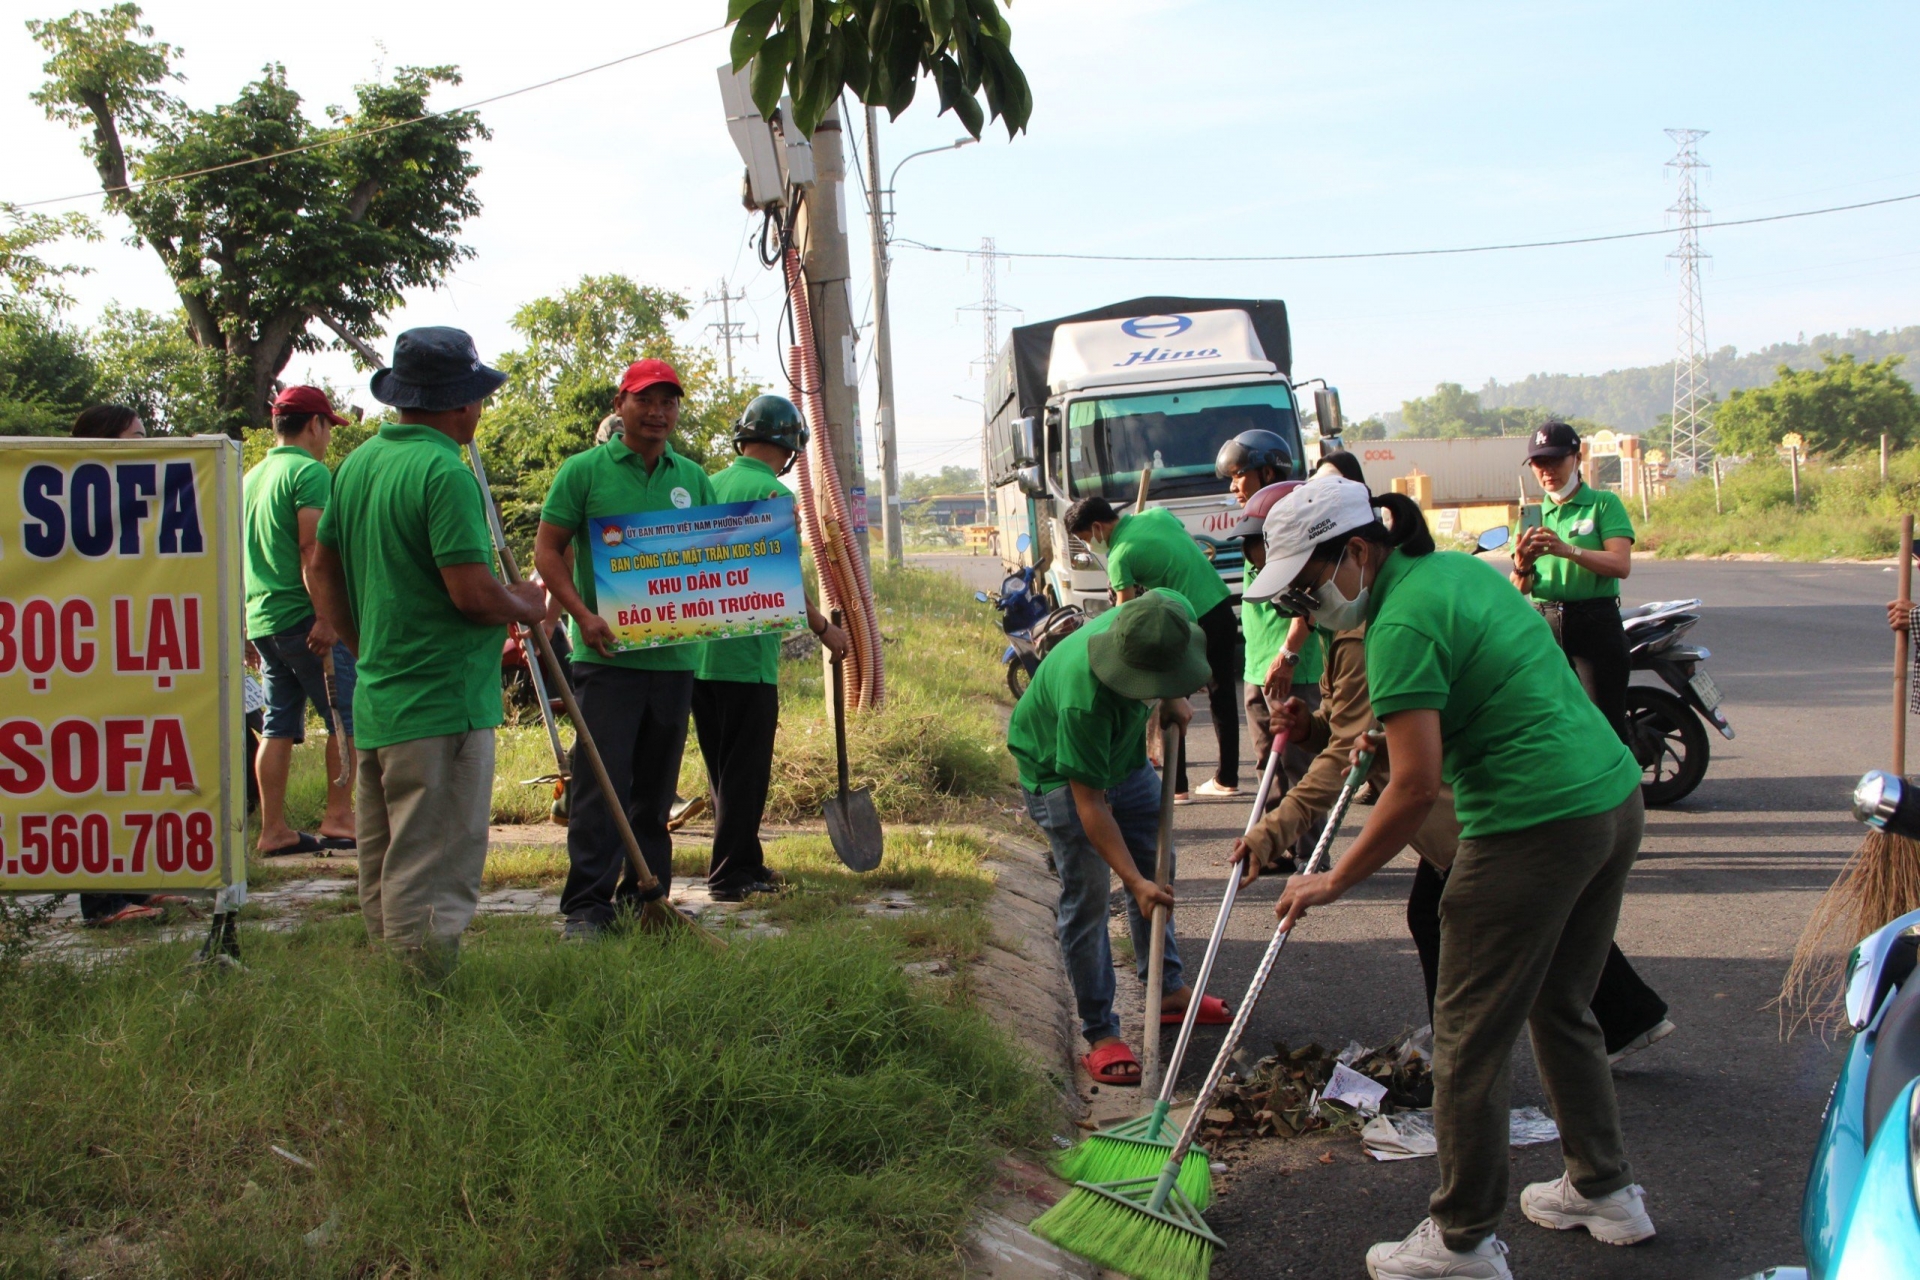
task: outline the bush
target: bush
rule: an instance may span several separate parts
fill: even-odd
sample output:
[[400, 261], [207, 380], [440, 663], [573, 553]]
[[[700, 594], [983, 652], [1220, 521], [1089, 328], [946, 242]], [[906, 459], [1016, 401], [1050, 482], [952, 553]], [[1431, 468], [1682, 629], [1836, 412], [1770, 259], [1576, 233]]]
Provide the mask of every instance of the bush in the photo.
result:
[[1801, 505], [1795, 510], [1790, 467], [1768, 454], [1723, 472], [1720, 497], [1723, 514], [1715, 515], [1714, 483], [1705, 477], [1679, 486], [1652, 504], [1649, 521], [1641, 532], [1639, 549], [1656, 551], [1664, 557], [1767, 553], [1790, 559], [1880, 558], [1897, 553], [1899, 515], [1920, 509], [1920, 450], [1908, 449], [1892, 455], [1887, 484], [1880, 483], [1877, 458], [1837, 463], [1815, 459], [1801, 463]]

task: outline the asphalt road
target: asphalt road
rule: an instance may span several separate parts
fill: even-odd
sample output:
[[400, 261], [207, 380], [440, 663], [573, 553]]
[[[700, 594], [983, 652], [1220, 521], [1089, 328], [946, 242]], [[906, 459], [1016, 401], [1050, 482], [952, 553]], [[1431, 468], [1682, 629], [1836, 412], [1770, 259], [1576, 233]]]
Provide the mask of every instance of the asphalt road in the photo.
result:
[[[1893, 593], [1891, 571], [1872, 566], [1638, 562], [1626, 589], [1627, 603], [1698, 595], [1707, 603], [1690, 640], [1706, 645], [1737, 741], [1712, 736], [1713, 762], [1701, 787], [1677, 807], [1652, 812], [1617, 939], [1643, 976], [1667, 998], [1678, 1033], [1615, 1069], [1630, 1155], [1660, 1234], [1626, 1250], [1531, 1226], [1516, 1209], [1519, 1187], [1560, 1172], [1558, 1145], [1514, 1150], [1509, 1210], [1501, 1231], [1516, 1277], [1741, 1277], [1770, 1265], [1803, 1263], [1797, 1228], [1798, 1203], [1821, 1108], [1841, 1062], [1840, 1050], [1803, 1033], [1783, 1043], [1772, 1001], [1800, 926], [1862, 833], [1846, 813], [1851, 784], [1865, 768], [1886, 766], [1891, 648], [1882, 605]], [[1362, 1253], [1374, 1241], [1400, 1237], [1418, 1222], [1438, 1174], [1432, 1160], [1374, 1163], [1351, 1137], [1254, 1143], [1232, 1157], [1224, 1193], [1207, 1219], [1228, 1244], [1213, 1267], [1218, 1278], [1364, 1275]], [[1379, 1044], [1426, 1020], [1418, 963], [1403, 923], [1412, 857], [1405, 854], [1342, 903], [1316, 912], [1287, 950], [1250, 1027], [1247, 1044], [1261, 1054], [1275, 1041]], [[1183, 806], [1176, 822], [1181, 858], [1177, 926], [1184, 952], [1197, 960], [1224, 886], [1225, 852], [1246, 819], [1241, 800]], [[1231, 923], [1214, 989], [1232, 998], [1245, 984], [1270, 932], [1278, 880], [1252, 887]], [[1513, 1105], [1546, 1104], [1524, 1038], [1515, 1055]], [[972, 587], [992, 583], [998, 567], [983, 557], [915, 558], [957, 572]], [[1196, 1086], [1222, 1031], [1202, 1028], [1182, 1079]], [[1213, 734], [1195, 724], [1189, 760], [1213, 763]]]

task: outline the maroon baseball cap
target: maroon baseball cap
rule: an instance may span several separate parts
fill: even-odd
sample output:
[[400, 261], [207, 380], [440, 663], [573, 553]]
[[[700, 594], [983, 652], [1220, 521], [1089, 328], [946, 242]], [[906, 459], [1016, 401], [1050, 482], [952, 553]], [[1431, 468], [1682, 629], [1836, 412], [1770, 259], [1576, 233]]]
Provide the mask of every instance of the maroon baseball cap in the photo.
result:
[[332, 425], [345, 425], [349, 420], [334, 411], [324, 391], [316, 387], [303, 385], [287, 387], [278, 394], [272, 403], [271, 410], [273, 417], [316, 414], [325, 417]]
[[623, 375], [618, 388], [620, 392], [637, 393], [655, 385], [664, 384], [671, 386], [677, 392], [684, 395], [684, 390], [673, 367], [664, 360], [648, 358], [636, 361], [630, 365]]

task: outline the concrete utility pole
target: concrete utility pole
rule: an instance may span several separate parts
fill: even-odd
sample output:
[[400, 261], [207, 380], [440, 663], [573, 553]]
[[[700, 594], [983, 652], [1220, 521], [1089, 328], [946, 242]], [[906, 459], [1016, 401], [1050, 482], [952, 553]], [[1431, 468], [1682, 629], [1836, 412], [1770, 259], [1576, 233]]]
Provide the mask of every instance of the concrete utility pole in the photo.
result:
[[869, 566], [865, 482], [858, 416], [858, 368], [849, 284], [850, 272], [844, 181], [845, 175], [841, 121], [837, 105], [831, 109], [811, 138], [815, 183], [801, 208], [795, 234], [803, 256], [822, 384], [821, 391], [833, 446], [833, 458], [845, 491], [853, 529], [847, 532], [864, 563]]
[[881, 511], [885, 556], [889, 566], [903, 565], [904, 559], [900, 516], [888, 286], [890, 268], [887, 228], [885, 224], [877, 142], [877, 113], [871, 105], [865, 108], [866, 153], [870, 235], [873, 263], [877, 436], [879, 454]]
[[750, 340], [750, 336], [744, 334], [744, 322], [734, 321], [731, 317], [731, 304], [745, 299], [744, 291], [729, 294], [727, 282], [723, 279], [719, 282], [717, 293], [708, 295], [702, 302], [710, 304], [718, 301], [722, 312], [722, 320], [708, 324], [706, 328], [717, 331], [723, 344], [727, 380], [731, 382], [734, 377], [734, 342]]

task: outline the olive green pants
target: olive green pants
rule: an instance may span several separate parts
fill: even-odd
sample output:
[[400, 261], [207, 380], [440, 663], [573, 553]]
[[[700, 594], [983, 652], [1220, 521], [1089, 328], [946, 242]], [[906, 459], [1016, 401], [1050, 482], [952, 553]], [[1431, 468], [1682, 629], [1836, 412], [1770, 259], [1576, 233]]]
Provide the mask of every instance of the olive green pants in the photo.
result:
[[1563, 1156], [1574, 1187], [1582, 1196], [1600, 1197], [1632, 1183], [1603, 1036], [1589, 1008], [1612, 941], [1629, 872], [1637, 855], [1645, 820], [1638, 787], [1624, 803], [1604, 813], [1461, 842], [1440, 904], [1441, 942], [1434, 1022], [1435, 1124], [1441, 1180], [1429, 1207], [1449, 1249], [1467, 1251], [1498, 1228], [1508, 1193], [1512, 1049], [1523, 1024], [1529, 1029], [1537, 1065], [1561, 1134]]

